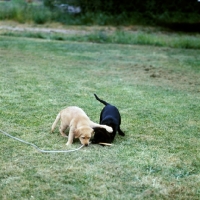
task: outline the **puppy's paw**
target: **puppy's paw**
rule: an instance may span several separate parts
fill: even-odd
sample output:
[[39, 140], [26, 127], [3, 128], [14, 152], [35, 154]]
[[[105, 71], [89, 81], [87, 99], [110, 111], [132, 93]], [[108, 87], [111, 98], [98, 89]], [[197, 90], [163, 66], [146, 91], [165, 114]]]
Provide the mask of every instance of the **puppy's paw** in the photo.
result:
[[69, 146], [72, 144], [68, 142], [67, 141], [66, 145]]
[[106, 130], [110, 133], [114, 132], [113, 131], [112, 127], [106, 126]]

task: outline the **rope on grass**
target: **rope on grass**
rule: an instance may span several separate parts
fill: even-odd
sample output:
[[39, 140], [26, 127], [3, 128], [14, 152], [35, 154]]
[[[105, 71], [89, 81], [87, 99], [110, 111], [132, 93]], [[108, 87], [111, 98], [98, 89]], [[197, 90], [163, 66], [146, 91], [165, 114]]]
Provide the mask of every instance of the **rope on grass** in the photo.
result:
[[0, 129], [0, 132], [9, 137], [22, 143], [32, 146], [40, 152], [45, 153], [67, 153], [77, 151], [81, 149], [84, 145], [83, 145], [76, 149], [68, 150], [43, 150], [36, 146], [35, 144], [27, 142], [23, 140], [13, 136]]

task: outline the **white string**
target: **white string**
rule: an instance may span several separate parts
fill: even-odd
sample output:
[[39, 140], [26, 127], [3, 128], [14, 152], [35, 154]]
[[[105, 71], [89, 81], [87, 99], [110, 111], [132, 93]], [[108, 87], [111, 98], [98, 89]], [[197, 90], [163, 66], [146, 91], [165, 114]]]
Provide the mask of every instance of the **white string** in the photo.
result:
[[34, 144], [30, 143], [18, 138], [11, 135], [7, 133], [0, 129], [0, 132], [9, 137], [16, 140], [26, 144], [29, 145], [33, 146], [35, 148], [39, 151], [43, 153], [67, 153], [76, 151], [82, 148], [84, 145], [83, 145], [76, 149], [68, 150], [43, 150], [38, 147]]

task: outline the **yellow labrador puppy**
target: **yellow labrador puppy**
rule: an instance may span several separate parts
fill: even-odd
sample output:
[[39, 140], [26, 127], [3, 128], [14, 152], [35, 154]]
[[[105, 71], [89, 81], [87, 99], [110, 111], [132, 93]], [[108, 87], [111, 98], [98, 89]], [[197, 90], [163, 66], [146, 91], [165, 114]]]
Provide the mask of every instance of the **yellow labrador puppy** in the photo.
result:
[[67, 137], [65, 133], [65, 131], [68, 127], [69, 129], [68, 142], [67, 141], [66, 145], [69, 145], [73, 143], [73, 138], [79, 138], [80, 141], [82, 145], [88, 146], [89, 144], [90, 139], [94, 131], [93, 128], [100, 127], [100, 128], [104, 128], [109, 132], [111, 133], [113, 130], [112, 128], [106, 125], [101, 125], [91, 121], [84, 111], [80, 108], [75, 106], [70, 106], [60, 111], [55, 120], [50, 131], [53, 132], [55, 127], [59, 120], [61, 121], [59, 130], [62, 136]]

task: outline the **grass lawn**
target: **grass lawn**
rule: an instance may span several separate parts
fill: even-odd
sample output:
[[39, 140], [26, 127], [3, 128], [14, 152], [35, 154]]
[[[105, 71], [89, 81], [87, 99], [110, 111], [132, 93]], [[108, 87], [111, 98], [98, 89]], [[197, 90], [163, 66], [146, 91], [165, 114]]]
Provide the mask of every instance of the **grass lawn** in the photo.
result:
[[93, 121], [98, 122], [100, 111], [104, 106], [94, 99], [93, 93], [118, 107], [122, 116], [122, 129], [125, 133], [126, 137], [116, 136], [114, 143], [111, 147], [104, 147], [97, 145], [90, 145], [72, 153], [58, 153], [44, 154], [31, 147], [0, 134], [0, 199], [4, 200], [19, 199], [77, 200], [100, 199], [114, 200], [151, 199], [200, 199], [200, 50], [137, 45], [111, 44], [100, 44], [88, 42], [62, 41], [18, 37], [0, 36], [0, 129], [24, 140], [35, 144], [44, 150], [57, 150], [74, 149], [81, 145], [77, 139], [70, 148], [66, 146], [66, 139], [60, 136], [57, 126], [54, 134], [49, 133], [51, 126], [58, 112], [67, 106], [74, 105], [81, 107]]

